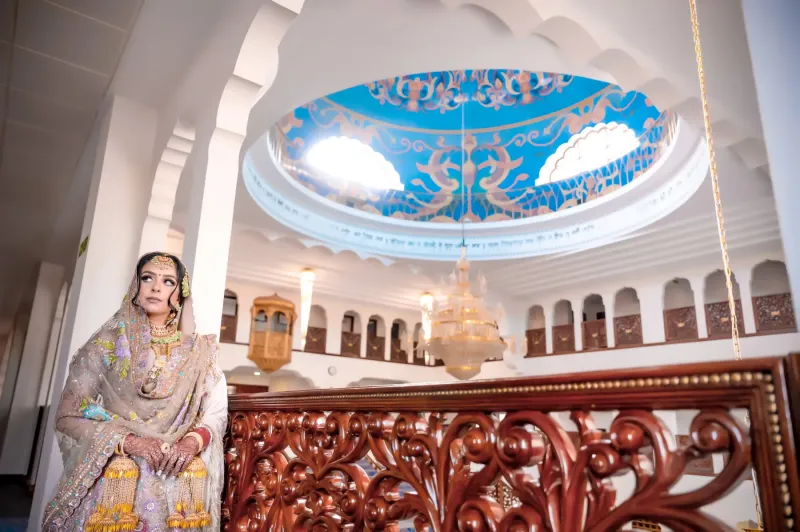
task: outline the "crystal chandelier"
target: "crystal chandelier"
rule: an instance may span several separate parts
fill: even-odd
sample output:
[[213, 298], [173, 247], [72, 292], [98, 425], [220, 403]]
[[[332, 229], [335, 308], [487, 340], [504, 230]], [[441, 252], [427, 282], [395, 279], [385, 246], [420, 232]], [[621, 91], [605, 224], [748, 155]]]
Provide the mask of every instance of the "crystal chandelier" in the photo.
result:
[[466, 248], [462, 246], [462, 256], [458, 262], [455, 278], [448, 291], [443, 297], [435, 299], [430, 312], [431, 336], [424, 343], [424, 347], [433, 357], [444, 361], [447, 372], [459, 379], [467, 380], [480, 372], [482, 363], [488, 359], [501, 357], [506, 348], [506, 344], [500, 337], [497, 323], [481, 297], [485, 289], [485, 283], [481, 283], [479, 295], [473, 294], [469, 277], [469, 265], [465, 255]]
[[441, 359], [445, 364], [447, 372], [459, 379], [467, 380], [480, 372], [482, 363], [487, 359], [500, 358], [507, 347], [500, 337], [497, 321], [485, 305], [483, 299], [486, 289], [485, 279], [480, 278], [478, 296], [474, 294], [471, 288], [469, 276], [469, 264], [466, 258], [465, 225], [466, 217], [466, 185], [463, 179], [463, 169], [466, 165], [464, 140], [465, 136], [465, 111], [468, 98], [462, 93], [459, 98], [461, 105], [461, 134], [462, 173], [461, 188], [463, 213], [461, 213], [462, 235], [461, 257], [456, 266], [456, 271], [451, 283], [450, 290], [442, 297], [434, 300], [432, 305], [422, 311], [430, 314], [429, 323], [430, 328], [429, 337], [425, 338], [424, 349], [436, 359]]

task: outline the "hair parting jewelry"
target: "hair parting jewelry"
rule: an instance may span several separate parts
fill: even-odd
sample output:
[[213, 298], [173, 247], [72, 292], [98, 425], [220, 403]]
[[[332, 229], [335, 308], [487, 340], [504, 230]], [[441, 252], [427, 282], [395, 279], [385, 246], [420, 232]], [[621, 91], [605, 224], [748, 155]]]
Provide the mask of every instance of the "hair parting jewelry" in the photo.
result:
[[173, 259], [166, 255], [158, 255], [153, 257], [150, 262], [152, 263], [159, 269], [177, 268], [176, 264]]

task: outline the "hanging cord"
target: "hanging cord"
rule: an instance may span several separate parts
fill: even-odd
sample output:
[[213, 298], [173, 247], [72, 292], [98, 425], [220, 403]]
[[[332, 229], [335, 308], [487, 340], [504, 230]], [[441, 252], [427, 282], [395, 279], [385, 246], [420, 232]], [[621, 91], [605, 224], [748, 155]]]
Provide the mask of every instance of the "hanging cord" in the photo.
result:
[[[701, 97], [706, 138], [709, 155], [710, 171], [715, 206], [715, 210], [727, 289], [735, 360], [741, 361], [742, 357], [739, 334], [738, 319], [732, 282], [732, 274], [728, 252], [719, 183], [712, 132], [712, 127], [709, 109], [703, 63], [696, 0], [689, 0], [697, 66]], [[761, 510], [757, 480], [755, 469], [752, 469], [753, 487], [758, 525], [763, 531], [763, 519]], [[750, 419], [748, 411], [747, 419], [749, 425]]]
[[461, 246], [463, 251], [466, 251], [465, 236], [466, 206], [466, 195], [465, 191], [466, 185], [464, 178], [464, 170], [466, 162], [465, 143], [465, 112], [467, 100], [462, 90], [460, 95], [461, 103], [461, 186], [462, 206], [461, 229], [462, 237]]

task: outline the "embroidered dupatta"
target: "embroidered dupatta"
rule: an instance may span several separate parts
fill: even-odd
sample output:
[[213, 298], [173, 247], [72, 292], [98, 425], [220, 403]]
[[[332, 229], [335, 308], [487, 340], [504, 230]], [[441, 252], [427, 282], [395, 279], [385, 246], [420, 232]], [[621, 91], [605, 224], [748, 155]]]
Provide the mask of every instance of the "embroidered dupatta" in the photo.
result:
[[[198, 424], [203, 414], [203, 401], [222, 377], [216, 363], [217, 346], [214, 336], [197, 336], [194, 332], [191, 298], [185, 301], [180, 323], [183, 339], [181, 348], [173, 350], [156, 388], [151, 394], [142, 394], [141, 387], [147, 371], [147, 361], [150, 344], [150, 326], [145, 311], [133, 302], [138, 284], [135, 276], [118, 312], [100, 328], [73, 358], [57, 413], [56, 430], [64, 462], [64, 469], [55, 497], [45, 510], [44, 530], [59, 530], [81, 504], [102, 473], [120, 440], [129, 434], [154, 438], [170, 444], [178, 441]], [[218, 528], [223, 474], [223, 455], [222, 446], [224, 423], [207, 427], [212, 433], [212, 443], [202, 454], [208, 469], [206, 496], [213, 526]]]

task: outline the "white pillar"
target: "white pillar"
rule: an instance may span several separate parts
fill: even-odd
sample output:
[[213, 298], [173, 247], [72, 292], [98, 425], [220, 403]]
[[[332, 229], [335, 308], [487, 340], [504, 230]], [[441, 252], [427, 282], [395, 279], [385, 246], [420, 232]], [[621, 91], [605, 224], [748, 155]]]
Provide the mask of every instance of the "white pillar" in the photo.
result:
[[139, 256], [154, 251], [167, 251], [167, 236], [172, 218], [175, 198], [181, 176], [187, 159], [191, 152], [195, 137], [194, 129], [183, 126], [179, 122], [176, 126], [163, 151], [154, 176], [151, 195], [148, 208], [148, 214], [143, 225], [139, 252]]
[[35, 445], [36, 428], [39, 417], [39, 393], [42, 385], [49, 385], [49, 381], [43, 384], [47, 355], [47, 350], [64, 276], [64, 267], [49, 263], [41, 263], [39, 270], [26, 338], [17, 375], [18, 384], [14, 389], [0, 456], [0, 474], [11, 475], [27, 475], [32, 452]]
[[[66, 378], [68, 365], [73, 355], [118, 308], [132, 278], [138, 255], [142, 227], [146, 214], [151, 191], [153, 155], [158, 116], [154, 110], [121, 97], [114, 97], [104, 112], [104, 118], [88, 141], [75, 173], [91, 175], [91, 184], [82, 234], [89, 239], [85, 253], [77, 258], [64, 325], [64, 333], [54, 375], [51, 404], [57, 406]], [[54, 430], [56, 407], [49, 409], [29, 523], [36, 525], [41, 522], [45, 505], [53, 494], [62, 469], [61, 456], [56, 445]]]
[[800, 71], [786, 66], [793, 62], [794, 55], [800, 48], [800, 10], [796, 0], [771, 0], [767, 9], [761, 0], [741, 0], [742, 8], [750, 53], [768, 159], [772, 187], [780, 225], [786, 266], [792, 291], [795, 315], [800, 317], [800, 241], [795, 232], [800, 225], [800, 212], [797, 208], [797, 203], [800, 198], [800, 182], [797, 178], [797, 154], [795, 126], [800, 120], [800, 108], [796, 105], [795, 96], [800, 83]]
[[253, 286], [241, 287], [237, 286], [235, 291], [237, 295], [238, 303], [237, 325], [236, 334], [236, 343], [249, 344], [252, 321], [252, 317], [251, 310], [255, 299], [262, 295], [266, 295], [265, 291], [259, 291], [258, 287]]
[[573, 300], [572, 305], [574, 320], [574, 342], [576, 351], [581, 351], [583, 348], [582, 340], [583, 332], [582, 323], [583, 325], [583, 301], [579, 300], [577, 306]]
[[384, 356], [384, 360], [389, 361], [391, 358], [391, 344], [392, 340], [391, 337], [391, 323], [388, 327], [384, 323], [384, 338], [385, 342], [384, 346], [385, 350]]
[[641, 287], [636, 289], [639, 297], [642, 326], [643, 341], [645, 344], [654, 343], [662, 343], [666, 341], [664, 326], [663, 303], [663, 286], [654, 284]]
[[602, 295], [604, 304], [606, 325], [607, 347], [611, 348], [615, 347], [614, 322], [614, 303], [615, 297], [614, 293]]
[[366, 359], [368, 351], [368, 346], [367, 339], [369, 327], [368, 326], [369, 322], [369, 318], [365, 319], [361, 318], [361, 327], [360, 334], [361, 332], [360, 343], [360, 351], [359, 356]]
[[699, 339], [708, 338], [708, 330], [705, 311], [704, 295], [705, 285], [705, 279], [701, 277], [689, 279], [693, 291], [694, 303], [696, 314], [697, 330]]
[[742, 307], [742, 315], [744, 323], [739, 325], [740, 334], [753, 334], [757, 332], [757, 328], [756, 323], [752, 299], [751, 283], [752, 281], [752, 268], [748, 268], [736, 274], [736, 279], [739, 285], [740, 299]]
[[546, 350], [546, 354], [552, 354], [554, 349], [553, 344], [553, 333], [552, 329], [554, 325], [554, 314], [553, 305], [549, 305], [549, 310], [544, 310], [545, 328]]

